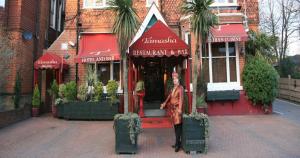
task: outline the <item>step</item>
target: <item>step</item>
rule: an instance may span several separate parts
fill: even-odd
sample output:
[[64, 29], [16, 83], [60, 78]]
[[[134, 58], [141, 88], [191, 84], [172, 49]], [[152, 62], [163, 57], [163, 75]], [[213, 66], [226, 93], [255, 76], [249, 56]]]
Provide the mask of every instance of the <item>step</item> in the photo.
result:
[[145, 117], [162, 117], [166, 116], [166, 111], [163, 109], [145, 109], [144, 111]]

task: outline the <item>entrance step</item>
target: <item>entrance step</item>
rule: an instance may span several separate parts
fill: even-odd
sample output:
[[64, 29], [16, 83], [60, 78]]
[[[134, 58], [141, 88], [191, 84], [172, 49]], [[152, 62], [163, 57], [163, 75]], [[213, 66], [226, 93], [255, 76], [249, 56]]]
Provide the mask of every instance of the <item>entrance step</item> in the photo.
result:
[[150, 128], [172, 128], [173, 126], [171, 121], [169, 117], [152, 117], [150, 118], [141, 118], [141, 123], [142, 121], [141, 125], [143, 129]]
[[145, 109], [144, 111], [145, 117], [162, 117], [166, 116], [166, 111], [163, 109]]

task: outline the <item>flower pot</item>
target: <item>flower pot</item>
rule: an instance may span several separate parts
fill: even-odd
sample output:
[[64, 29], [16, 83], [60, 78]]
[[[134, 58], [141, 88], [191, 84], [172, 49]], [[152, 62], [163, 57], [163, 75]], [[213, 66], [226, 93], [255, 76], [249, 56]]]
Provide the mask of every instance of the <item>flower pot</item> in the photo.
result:
[[57, 107], [54, 105], [52, 105], [52, 115], [53, 117], [57, 117]]
[[32, 108], [32, 117], [38, 117], [39, 115], [39, 108]]

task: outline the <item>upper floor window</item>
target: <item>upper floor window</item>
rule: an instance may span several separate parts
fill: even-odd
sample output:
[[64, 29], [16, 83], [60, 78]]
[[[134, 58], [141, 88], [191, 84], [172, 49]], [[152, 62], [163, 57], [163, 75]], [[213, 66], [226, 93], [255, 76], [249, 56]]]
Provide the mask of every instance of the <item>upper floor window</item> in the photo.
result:
[[50, 16], [50, 22], [49, 20], [50, 24], [50, 27], [54, 29], [56, 29], [56, 2], [58, 1], [54, 0], [51, 0]]
[[3, 7], [4, 9], [5, 5], [5, 0], [0, 0], [0, 7]]
[[155, 3], [158, 7], [158, 0], [146, 0], [146, 7], [149, 7], [153, 4], [151, 3]]
[[210, 6], [232, 6], [237, 5], [237, 0], [214, 0], [214, 3]]
[[111, 0], [84, 0], [83, 4], [83, 8], [100, 8], [109, 7], [108, 2]]

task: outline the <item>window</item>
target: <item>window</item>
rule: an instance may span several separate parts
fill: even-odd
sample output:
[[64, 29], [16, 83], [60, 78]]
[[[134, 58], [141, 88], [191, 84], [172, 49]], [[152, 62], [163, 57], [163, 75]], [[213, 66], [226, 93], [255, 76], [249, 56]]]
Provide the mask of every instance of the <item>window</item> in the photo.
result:
[[237, 0], [214, 0], [214, 3], [210, 6], [236, 6], [237, 4]]
[[[109, 80], [113, 80], [120, 81], [120, 63], [118, 62], [109, 62], [105, 63], [98, 63], [97, 66], [97, 71], [96, 69], [97, 75], [96, 73], [98, 81], [101, 81], [105, 87], [107, 84]], [[93, 68], [93, 70], [95, 70], [94, 67], [95, 64], [91, 64], [91, 65]]]
[[51, 0], [50, 16], [50, 27], [54, 29], [57, 29], [55, 28], [56, 22], [56, 0]]
[[235, 83], [239, 82], [239, 64], [237, 58], [237, 44], [233, 42], [227, 42], [225, 43], [211, 43], [207, 44], [206, 48], [202, 55], [202, 65], [204, 76], [205, 81], [211, 83]]
[[155, 3], [158, 7], [158, 0], [146, 0], [146, 7], [151, 7], [152, 3]]
[[83, 8], [102, 8], [109, 7], [108, 2], [111, 0], [84, 0]]

